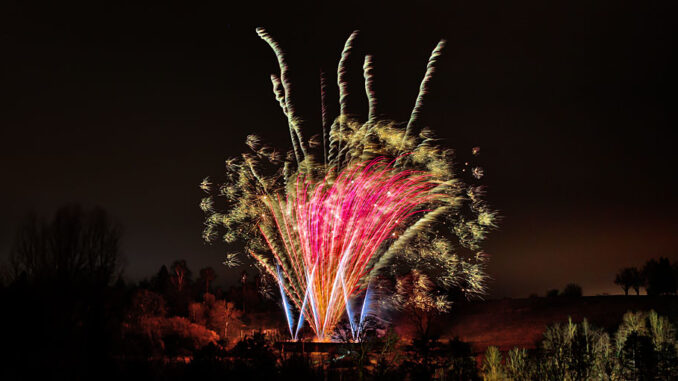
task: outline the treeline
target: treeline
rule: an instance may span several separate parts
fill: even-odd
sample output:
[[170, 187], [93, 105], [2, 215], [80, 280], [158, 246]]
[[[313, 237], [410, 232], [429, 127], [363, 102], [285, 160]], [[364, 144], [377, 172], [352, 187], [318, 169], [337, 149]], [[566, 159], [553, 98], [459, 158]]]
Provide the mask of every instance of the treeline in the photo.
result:
[[678, 262], [671, 263], [668, 258], [661, 257], [657, 260], [653, 259], [648, 260], [642, 268], [632, 267], [628, 267], [620, 269], [615, 278], [614, 283], [622, 288], [625, 294], [628, 295], [629, 290], [633, 289], [638, 296], [641, 288], [645, 288], [647, 295], [667, 295], [676, 294], [678, 282]]
[[[639, 296], [641, 289], [645, 289], [647, 295], [675, 295], [678, 290], [678, 262], [671, 263], [669, 259], [661, 256], [659, 259], [649, 259], [641, 268], [635, 267], [626, 267], [619, 270], [614, 279], [614, 284], [619, 285], [627, 296], [632, 289]], [[545, 297], [555, 297], [559, 296], [572, 297], [578, 297], [583, 295], [581, 286], [575, 283], [569, 283], [562, 290], [554, 289], [547, 290]], [[531, 294], [530, 297], [538, 297], [537, 294]]]
[[2, 379], [32, 379], [47, 371], [56, 379], [76, 379], [109, 378], [130, 363], [152, 359], [173, 359], [193, 356], [194, 352], [210, 345], [221, 347], [231, 346], [243, 336], [264, 326], [275, 326], [280, 320], [276, 303], [258, 294], [258, 278], [251, 280], [243, 273], [240, 284], [225, 291], [212, 285], [217, 273], [211, 268], [202, 268], [195, 278], [185, 260], [178, 260], [167, 266], [162, 266], [156, 275], [139, 283], [125, 282], [120, 251], [121, 227], [101, 209], [86, 210], [77, 206], [67, 206], [58, 210], [50, 221], [31, 215], [18, 229], [7, 264], [3, 266], [0, 279], [2, 342], [6, 353], [0, 375]]
[[122, 265], [119, 253], [120, 247], [121, 227], [101, 209], [84, 210], [75, 205], [59, 209], [50, 221], [31, 216], [18, 229], [4, 274], [4, 283], [0, 288], [2, 340], [5, 364], [0, 369], [5, 379], [34, 379], [47, 370], [56, 379], [82, 379], [89, 375], [99, 374], [100, 369], [111, 369], [114, 349], [118, 340], [127, 297], [127, 287], [122, 280]]
[[283, 317], [275, 301], [264, 297], [259, 293], [261, 278], [256, 276], [254, 281], [249, 281], [247, 273], [243, 272], [240, 278], [240, 284], [225, 291], [218, 287], [212, 287], [212, 282], [216, 277], [214, 270], [209, 267], [202, 269], [198, 278], [193, 280], [192, 273], [184, 260], [177, 260], [169, 268], [163, 265], [155, 276], [130, 287], [131, 298], [128, 304], [121, 328], [123, 336], [122, 342], [124, 357], [138, 359], [192, 357], [193, 353], [209, 344], [227, 348], [231, 347], [239, 340], [255, 331], [276, 331]]

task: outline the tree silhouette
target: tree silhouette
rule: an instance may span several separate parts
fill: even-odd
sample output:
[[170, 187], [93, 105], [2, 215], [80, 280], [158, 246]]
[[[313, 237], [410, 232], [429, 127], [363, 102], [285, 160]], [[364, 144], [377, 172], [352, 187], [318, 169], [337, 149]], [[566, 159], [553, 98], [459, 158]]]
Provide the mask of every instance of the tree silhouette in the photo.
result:
[[172, 272], [171, 279], [172, 283], [176, 286], [177, 291], [182, 292], [186, 284], [190, 278], [190, 271], [187, 266], [185, 260], [176, 260], [171, 267]]
[[662, 257], [658, 260], [652, 259], [647, 261], [643, 269], [643, 274], [646, 281], [646, 290], [648, 295], [676, 294], [676, 277], [674, 273], [674, 270], [667, 258]]
[[209, 293], [210, 288], [210, 284], [216, 277], [217, 276], [215, 270], [211, 267], [207, 267], [200, 270], [200, 277], [201, 283], [204, 282], [205, 286], [205, 293]]
[[448, 341], [447, 345], [443, 347], [444, 354], [449, 358], [441, 364], [445, 370], [441, 379], [456, 381], [473, 381], [479, 379], [477, 365], [471, 344], [463, 341], [456, 337]]
[[4, 359], [3, 374], [5, 379], [32, 379], [37, 371], [50, 372], [53, 379], [94, 379], [94, 372], [111, 366], [110, 354], [120, 335], [120, 322], [124, 316], [125, 286], [121, 280], [122, 262], [119, 249], [120, 245], [121, 229], [100, 207], [87, 210], [75, 205], [58, 208], [51, 221], [32, 215], [19, 227], [10, 254], [10, 285], [2, 296], [3, 312], [0, 316], [0, 325], [6, 328], [3, 332], [3, 347], [11, 349]]
[[583, 293], [582, 290], [581, 286], [575, 283], [568, 283], [564, 288], [561, 294], [561, 296], [570, 297], [581, 297]]
[[615, 336], [615, 341], [617, 352], [617, 356], [620, 363], [620, 374], [623, 379], [644, 380], [650, 380], [655, 378], [657, 369], [657, 360], [653, 349], [653, 345], [647, 325], [646, 313], [641, 312], [627, 312], [623, 317]]
[[99, 207], [87, 212], [75, 204], [59, 208], [50, 224], [40, 220], [32, 214], [19, 229], [10, 256], [10, 263], [14, 277], [25, 272], [28, 281], [57, 281], [63, 284], [88, 283], [106, 286], [110, 284], [119, 276], [122, 267], [119, 250], [120, 242], [120, 226], [112, 221], [106, 212]]
[[138, 325], [140, 323], [141, 319], [151, 317], [163, 317], [166, 313], [165, 301], [161, 295], [149, 290], [139, 289], [133, 294], [127, 314], [127, 320]]
[[640, 271], [635, 267], [628, 267], [620, 270], [617, 274], [615, 278], [614, 283], [620, 286], [624, 291], [627, 296], [629, 289], [633, 288], [636, 292], [637, 295], [639, 295], [639, 290], [643, 283], [643, 277]]
[[170, 289], [172, 283], [169, 271], [166, 265], [162, 265], [162, 266], [158, 272], [155, 276], [151, 278], [150, 285], [151, 289], [156, 292], [162, 295], [166, 295]]
[[641, 271], [634, 267], [633, 269], [632, 267], [632, 280], [631, 287], [635, 290], [637, 296], [638, 294], [639, 296], [640, 288], [644, 286], [646, 282], [644, 277]]

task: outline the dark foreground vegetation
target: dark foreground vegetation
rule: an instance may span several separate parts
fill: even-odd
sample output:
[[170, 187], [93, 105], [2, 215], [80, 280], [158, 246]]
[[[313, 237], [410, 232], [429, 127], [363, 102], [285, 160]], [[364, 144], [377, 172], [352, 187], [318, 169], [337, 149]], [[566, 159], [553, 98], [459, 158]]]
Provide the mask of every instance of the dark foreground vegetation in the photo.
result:
[[[19, 230], [11, 256], [3, 274], [0, 291], [3, 356], [0, 376], [2, 380], [47, 378], [69, 380], [100, 379], [258, 379], [380, 380], [429, 379], [452, 380], [584, 380], [641, 380], [674, 379], [678, 376], [678, 351], [675, 328], [676, 304], [675, 296], [582, 297], [535, 298], [507, 303], [500, 301], [463, 305], [450, 316], [407, 303], [399, 315], [391, 316], [392, 326], [368, 318], [358, 342], [349, 342], [345, 325], [335, 337], [338, 343], [325, 345], [283, 343], [285, 330], [282, 313], [275, 300], [261, 295], [263, 278], [249, 279], [244, 272], [239, 284], [227, 290], [212, 286], [217, 271], [204, 267], [194, 276], [185, 260], [177, 260], [142, 283], [125, 283], [119, 253], [120, 228], [102, 211], [68, 207], [60, 210], [50, 222], [31, 217]], [[527, 302], [542, 319], [539, 323], [524, 315], [515, 315], [537, 333], [528, 342], [518, 340], [499, 342], [500, 336], [488, 336], [480, 340], [468, 333], [490, 330], [479, 322], [487, 322], [506, 337], [516, 327], [508, 320], [509, 310], [525, 312]], [[622, 308], [644, 311], [623, 313]], [[598, 304], [597, 310], [585, 306]], [[607, 320], [599, 318], [606, 311]]]

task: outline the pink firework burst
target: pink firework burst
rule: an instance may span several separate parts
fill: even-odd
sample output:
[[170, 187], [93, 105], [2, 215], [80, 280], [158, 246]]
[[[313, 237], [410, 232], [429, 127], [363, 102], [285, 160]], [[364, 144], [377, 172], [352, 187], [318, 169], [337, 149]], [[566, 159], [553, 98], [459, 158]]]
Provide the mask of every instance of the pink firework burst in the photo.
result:
[[[304, 177], [298, 177], [294, 192], [288, 192], [286, 199], [269, 200], [268, 204], [277, 232], [277, 237], [272, 237], [259, 227], [275, 259], [279, 274], [271, 274], [277, 278], [283, 293], [287, 294], [301, 312], [295, 332], [291, 319], [291, 311], [287, 311], [290, 332], [295, 336], [303, 318], [307, 321], [320, 340], [326, 340], [346, 310], [351, 320], [349, 302], [360, 290], [359, 286], [385, 241], [395, 238], [398, 227], [413, 214], [426, 211], [419, 208], [425, 204], [443, 196], [432, 191], [437, 184], [430, 175], [416, 171], [395, 169], [387, 160], [383, 158], [353, 165], [339, 173], [335, 179], [328, 177], [316, 183]], [[273, 242], [283, 242], [279, 246]]]

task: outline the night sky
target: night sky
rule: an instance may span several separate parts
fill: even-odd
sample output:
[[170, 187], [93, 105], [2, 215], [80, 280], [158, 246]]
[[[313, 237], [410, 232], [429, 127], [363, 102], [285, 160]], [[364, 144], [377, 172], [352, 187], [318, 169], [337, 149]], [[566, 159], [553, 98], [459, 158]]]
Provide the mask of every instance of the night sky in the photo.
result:
[[[577, 281], [588, 295], [622, 292], [611, 282], [620, 266], [641, 265], [650, 257], [666, 256], [678, 261], [678, 208], [674, 130], [676, 97], [675, 12], [670, 2], [567, 2], [558, 6], [542, 1], [476, 5], [454, 3], [369, 6], [335, 2], [330, 5], [272, 6], [257, 2], [172, 6], [159, 2], [141, 6], [136, 2], [26, 4], [11, 0], [0, 4], [0, 259], [7, 256], [16, 227], [30, 210], [46, 216], [65, 203], [102, 206], [122, 223], [127, 276], [134, 280], [153, 275], [161, 265], [183, 257], [195, 273], [207, 264], [217, 269], [221, 282], [232, 282], [240, 269], [227, 271], [221, 264], [225, 245], [206, 246], [201, 239], [203, 215], [198, 206], [202, 193], [197, 185], [206, 175], [219, 180], [225, 159], [245, 151], [244, 138], [253, 132], [276, 146], [289, 147], [287, 124], [272, 93], [269, 74], [279, 72], [273, 52], [255, 34], [255, 26], [265, 26], [287, 52], [298, 110], [306, 120], [306, 135], [319, 131], [318, 70], [334, 74], [344, 41], [353, 29], [360, 29], [352, 66], [350, 109], [358, 116], [366, 114], [361, 67], [363, 54], [372, 53], [379, 114], [401, 122], [409, 116], [430, 52], [441, 37], [448, 42], [426, 101], [422, 118], [464, 161], [473, 146], [480, 146], [489, 202], [502, 213], [500, 229], [492, 233], [485, 248], [490, 255], [491, 297], [523, 297]], [[331, 105], [336, 105], [336, 85], [329, 86]]]

